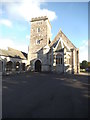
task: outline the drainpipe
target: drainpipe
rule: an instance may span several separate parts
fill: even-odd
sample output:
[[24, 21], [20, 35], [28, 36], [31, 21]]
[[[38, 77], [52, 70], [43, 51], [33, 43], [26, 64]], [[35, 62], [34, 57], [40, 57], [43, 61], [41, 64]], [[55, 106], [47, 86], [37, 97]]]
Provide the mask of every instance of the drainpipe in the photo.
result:
[[79, 73], [79, 50], [77, 48], [77, 73]]
[[73, 48], [71, 49], [72, 55], [72, 74], [74, 74], [74, 58], [73, 60], [74, 54], [73, 56], [74, 52], [73, 54], [74, 50]]

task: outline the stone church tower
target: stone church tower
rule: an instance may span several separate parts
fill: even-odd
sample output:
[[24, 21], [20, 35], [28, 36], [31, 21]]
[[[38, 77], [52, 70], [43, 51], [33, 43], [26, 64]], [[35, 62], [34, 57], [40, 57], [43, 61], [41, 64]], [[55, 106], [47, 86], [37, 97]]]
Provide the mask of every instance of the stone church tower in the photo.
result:
[[[50, 42], [51, 36], [51, 25], [47, 17], [45, 15], [44, 17], [32, 18], [31, 21], [31, 27], [30, 38], [30, 42], [28, 56], [28, 66], [30, 63], [30, 69], [35, 71], [36, 69], [36, 72], [38, 68], [39, 70], [37, 71], [42, 71], [40, 70], [45, 71], [43, 70], [48, 69], [48, 65], [47, 56], [45, 53], [46, 52], [49, 50], [48, 45], [49, 45], [51, 41]], [[42, 63], [42, 67], [41, 65]]]

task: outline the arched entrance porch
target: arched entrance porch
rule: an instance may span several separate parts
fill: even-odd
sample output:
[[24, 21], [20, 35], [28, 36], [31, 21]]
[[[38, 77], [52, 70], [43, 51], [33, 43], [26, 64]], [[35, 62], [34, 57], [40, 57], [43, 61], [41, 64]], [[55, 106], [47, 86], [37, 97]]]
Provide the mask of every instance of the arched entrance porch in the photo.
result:
[[17, 72], [18, 71], [20, 70], [20, 63], [18, 62], [16, 62], [16, 68], [15, 66]]
[[12, 61], [10, 61], [6, 63], [6, 72], [11, 72], [13, 67], [13, 65]]
[[42, 65], [40, 60], [36, 60], [35, 63], [35, 71], [37, 72], [41, 72], [41, 69]]

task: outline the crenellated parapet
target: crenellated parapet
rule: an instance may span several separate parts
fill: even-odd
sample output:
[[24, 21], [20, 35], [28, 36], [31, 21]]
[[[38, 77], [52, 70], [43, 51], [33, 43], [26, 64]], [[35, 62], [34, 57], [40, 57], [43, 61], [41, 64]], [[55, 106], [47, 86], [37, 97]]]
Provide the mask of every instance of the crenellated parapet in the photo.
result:
[[49, 18], [46, 16], [42, 16], [40, 17], [36, 17], [31, 19], [31, 22], [42, 20], [45, 20]]

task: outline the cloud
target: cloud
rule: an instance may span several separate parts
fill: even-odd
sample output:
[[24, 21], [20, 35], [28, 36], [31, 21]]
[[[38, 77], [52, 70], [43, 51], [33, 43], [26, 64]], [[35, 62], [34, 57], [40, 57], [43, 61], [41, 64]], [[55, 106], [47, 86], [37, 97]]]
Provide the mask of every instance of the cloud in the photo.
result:
[[7, 49], [8, 46], [14, 46], [14, 44], [12, 40], [7, 38], [8, 39], [4, 38], [0, 38], [0, 44], [1, 42], [0, 47], [2, 49]]
[[40, 0], [22, 0], [21, 2], [21, 0], [18, 2], [15, 1], [17, 0], [12, 0], [14, 1], [10, 3], [10, 6], [8, 2], [8, 5], [7, 3], [3, 3], [6, 9], [6, 11], [8, 14], [9, 15], [15, 18], [15, 19], [18, 18], [23, 18], [27, 21], [30, 21], [32, 17], [45, 16], [47, 16], [48, 17], [50, 21], [52, 21], [57, 18], [56, 13], [53, 11], [46, 9], [42, 9], [40, 8], [41, 4], [45, 4], [39, 1], [42, 1]]
[[28, 53], [28, 45], [23, 43], [18, 44], [18, 43], [15, 42], [15, 40], [7, 38], [0, 37], [0, 43], [3, 43], [1, 44], [0, 45], [0, 49], [7, 49], [9, 47], [22, 51]]
[[87, 60], [88, 62], [88, 40], [83, 40], [81, 44], [81, 47], [79, 49], [79, 57], [81, 63], [83, 60]]
[[6, 19], [1, 19], [0, 22], [1, 25], [6, 25], [4, 26], [12, 27], [12, 22], [10, 20]]

